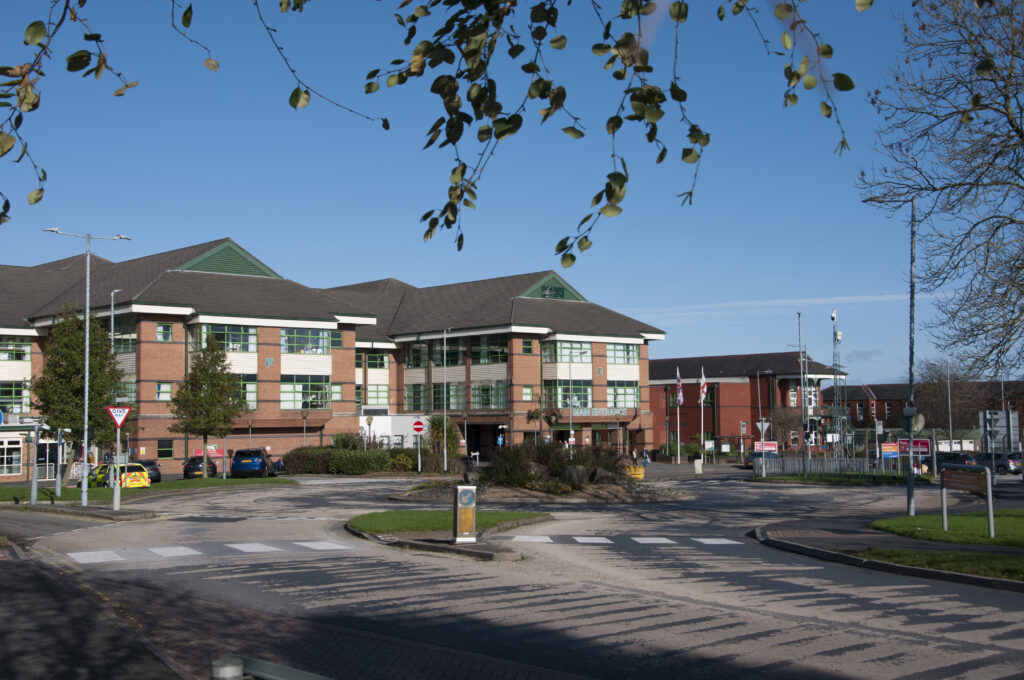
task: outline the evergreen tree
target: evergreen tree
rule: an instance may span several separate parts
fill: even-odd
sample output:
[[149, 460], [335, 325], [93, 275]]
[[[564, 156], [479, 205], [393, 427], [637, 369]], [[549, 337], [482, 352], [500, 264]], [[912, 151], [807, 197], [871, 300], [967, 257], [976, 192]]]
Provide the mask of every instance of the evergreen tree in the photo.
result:
[[[81, 444], [85, 439], [83, 431], [84, 387], [84, 356], [85, 342], [84, 323], [74, 308], [65, 308], [50, 333], [44, 348], [44, 367], [38, 378], [32, 382], [33, 405], [52, 428], [70, 429], [67, 439], [75, 444]], [[116, 428], [105, 407], [115, 404], [124, 376], [117, 366], [114, 354], [110, 350], [109, 334], [94, 317], [90, 317], [89, 405], [88, 422], [94, 433], [94, 440], [103, 446], [114, 442]]]
[[[203, 476], [208, 477], [209, 461], [207, 446], [209, 436], [224, 437], [233, 429], [233, 420], [248, 409], [240, 390], [238, 377], [229, 371], [226, 354], [213, 333], [208, 333], [204, 348], [192, 354], [189, 369], [185, 379], [171, 400], [170, 409], [177, 421], [169, 427], [170, 431], [203, 437]], [[229, 464], [225, 452], [224, 465]]]

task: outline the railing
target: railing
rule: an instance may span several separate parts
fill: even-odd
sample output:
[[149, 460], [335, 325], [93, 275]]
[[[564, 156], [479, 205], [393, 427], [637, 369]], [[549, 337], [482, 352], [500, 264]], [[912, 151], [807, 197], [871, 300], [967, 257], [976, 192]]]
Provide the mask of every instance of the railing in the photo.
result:
[[[847, 458], [815, 458], [807, 459], [795, 458], [768, 458], [764, 463], [766, 476], [796, 475], [819, 476], [845, 476], [852, 475], [906, 477], [906, 460], [894, 458], [883, 459]], [[755, 462], [755, 473], [760, 474], [761, 460]]]

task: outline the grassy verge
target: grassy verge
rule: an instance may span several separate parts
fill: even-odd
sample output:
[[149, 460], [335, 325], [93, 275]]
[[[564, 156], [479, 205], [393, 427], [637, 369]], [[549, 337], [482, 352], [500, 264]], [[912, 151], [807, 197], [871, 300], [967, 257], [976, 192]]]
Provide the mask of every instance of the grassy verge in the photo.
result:
[[1024, 547], [1024, 508], [999, 510], [994, 513], [995, 529], [995, 539], [988, 539], [987, 512], [976, 512], [948, 515], [948, 531], [943, 531], [941, 525], [941, 514], [920, 515], [913, 517], [896, 517], [876, 521], [872, 524], [873, 528], [904, 536], [934, 541], [981, 545], [992, 545]]
[[850, 553], [859, 557], [898, 564], [980, 576], [1024, 581], [1024, 557], [987, 553], [975, 553], [948, 551], [926, 551], [894, 550], [873, 548], [868, 550]]
[[[906, 477], [893, 477], [886, 475], [875, 476], [869, 475], [831, 476], [817, 475], [777, 475], [765, 477], [755, 476], [748, 479], [752, 482], [769, 483], [781, 482], [786, 483], [803, 483], [821, 485], [854, 486], [895, 485], [906, 486]], [[928, 475], [915, 478], [919, 481], [930, 482], [932, 478]]]
[[[268, 478], [244, 478], [240, 479], [200, 478], [189, 480], [174, 480], [155, 484], [148, 488], [132, 488], [122, 489], [122, 499], [143, 496], [156, 492], [200, 488], [240, 486], [258, 484], [295, 484], [295, 480], [276, 477]], [[81, 501], [81, 491], [78, 487], [62, 488], [60, 499], [56, 497], [52, 482], [48, 482], [45, 488], [41, 485], [37, 488], [37, 503], [50, 503], [54, 501]], [[28, 503], [30, 499], [30, 486], [1, 486], [0, 491], [0, 502], [9, 502]], [[88, 499], [100, 501], [111, 501], [113, 497], [113, 489], [109, 488], [91, 487], [88, 491]]]
[[[454, 519], [452, 511], [432, 510], [410, 510], [406, 511], [387, 511], [364, 514], [349, 520], [349, 525], [358, 530], [375, 534], [439, 531], [452, 531]], [[492, 528], [502, 523], [543, 516], [547, 513], [530, 512], [479, 511], [476, 514], [477, 529], [482, 530]]]

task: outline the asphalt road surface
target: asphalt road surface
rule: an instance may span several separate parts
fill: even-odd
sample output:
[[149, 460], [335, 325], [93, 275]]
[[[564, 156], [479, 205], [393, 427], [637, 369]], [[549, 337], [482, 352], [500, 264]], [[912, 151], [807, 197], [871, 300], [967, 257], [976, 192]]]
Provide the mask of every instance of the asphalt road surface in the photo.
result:
[[[747, 537], [754, 526], [792, 518], [902, 513], [906, 490], [753, 485], [732, 478], [662, 483], [683, 492], [677, 501], [630, 506], [536, 505], [553, 513], [555, 520], [514, 530], [499, 538], [526, 558], [517, 562], [480, 562], [462, 557], [405, 551], [357, 539], [342, 531], [340, 523], [356, 514], [399, 506], [387, 499], [407, 481], [355, 480], [167, 496], [131, 505], [161, 513], [157, 520], [102, 525], [61, 532], [36, 541], [32, 554], [80, 580], [185, 668], [204, 678], [213, 659], [233, 651], [333, 678], [680, 678], [1016, 678], [1024, 674], [1024, 595], [863, 570], [772, 550]], [[920, 510], [938, 507], [936, 491], [918, 491]]]

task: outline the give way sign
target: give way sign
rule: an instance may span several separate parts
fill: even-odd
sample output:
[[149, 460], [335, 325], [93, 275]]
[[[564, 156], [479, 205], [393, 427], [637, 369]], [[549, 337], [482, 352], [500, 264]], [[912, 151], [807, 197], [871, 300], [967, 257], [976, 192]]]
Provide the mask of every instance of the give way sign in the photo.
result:
[[113, 419], [118, 430], [121, 428], [132, 408], [133, 407], [111, 406], [107, 406], [106, 409], [111, 417]]

